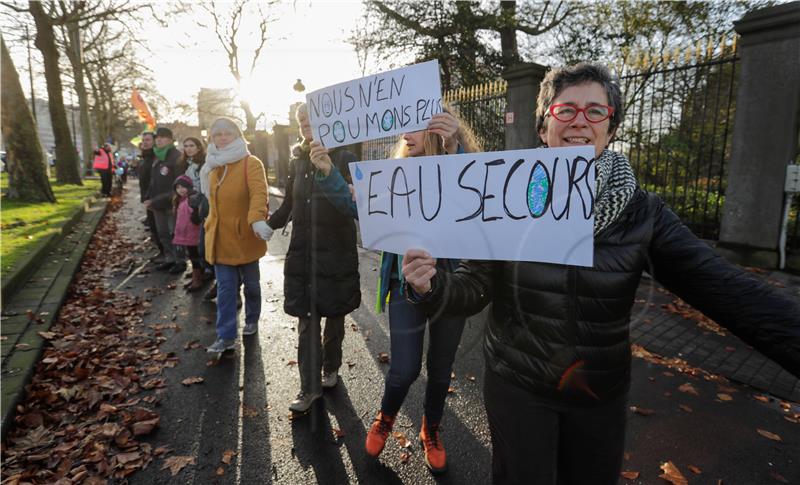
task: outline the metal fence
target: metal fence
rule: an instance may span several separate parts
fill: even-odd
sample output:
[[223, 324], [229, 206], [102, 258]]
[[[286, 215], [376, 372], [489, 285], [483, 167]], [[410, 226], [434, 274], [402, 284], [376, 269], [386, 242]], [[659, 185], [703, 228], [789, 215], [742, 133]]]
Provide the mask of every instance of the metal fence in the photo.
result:
[[726, 186], [725, 170], [730, 157], [738, 67], [735, 45], [724, 42], [679, 52], [654, 60], [641, 57], [631, 73], [623, 69], [620, 77], [626, 108], [626, 118], [617, 133], [612, 149], [625, 154], [633, 166], [640, 186], [660, 195], [692, 230], [698, 236], [709, 239], [718, 239], [721, 215], [720, 210], [724, 201]]
[[[482, 146], [484, 151], [496, 151], [504, 149], [505, 130], [504, 119], [506, 108], [506, 95], [507, 83], [503, 80], [497, 80], [478, 85], [447, 91], [443, 94], [443, 101], [454, 109], [458, 114], [472, 129]], [[367, 160], [375, 160], [389, 158], [398, 137], [394, 136], [367, 141], [362, 144], [362, 159]]]

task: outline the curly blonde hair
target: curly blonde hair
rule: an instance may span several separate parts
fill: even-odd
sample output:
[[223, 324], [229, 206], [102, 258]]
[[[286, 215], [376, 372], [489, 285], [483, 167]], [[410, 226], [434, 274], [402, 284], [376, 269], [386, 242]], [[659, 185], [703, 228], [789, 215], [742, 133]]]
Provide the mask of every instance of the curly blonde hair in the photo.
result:
[[[450, 105], [444, 104], [443, 111], [451, 115], [459, 121], [459, 128], [456, 137], [459, 144], [466, 153], [483, 152], [482, 145], [469, 126]], [[424, 156], [442, 155], [446, 154], [444, 148], [442, 141], [441, 136], [428, 132], [424, 139]], [[390, 151], [390, 158], [407, 158], [407, 146], [402, 134]]]

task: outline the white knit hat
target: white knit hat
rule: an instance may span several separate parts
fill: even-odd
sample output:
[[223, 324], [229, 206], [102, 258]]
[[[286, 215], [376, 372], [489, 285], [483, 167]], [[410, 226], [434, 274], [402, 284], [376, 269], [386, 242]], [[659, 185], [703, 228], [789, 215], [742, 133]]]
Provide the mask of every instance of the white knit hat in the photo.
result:
[[241, 129], [235, 121], [229, 118], [225, 117], [220, 117], [215, 119], [211, 126], [209, 130], [209, 136], [213, 137], [215, 133], [220, 132], [218, 131], [226, 130], [234, 134], [239, 138], [243, 137], [243, 133]]

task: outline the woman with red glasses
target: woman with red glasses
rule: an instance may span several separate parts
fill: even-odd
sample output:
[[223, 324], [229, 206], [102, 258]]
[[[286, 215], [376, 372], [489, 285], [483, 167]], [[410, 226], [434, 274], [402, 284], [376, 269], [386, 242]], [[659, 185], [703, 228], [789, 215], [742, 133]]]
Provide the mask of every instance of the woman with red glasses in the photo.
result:
[[474, 314], [493, 302], [485, 335], [486, 368], [484, 398], [493, 446], [492, 472], [494, 483], [555, 484], [617, 484], [623, 456], [627, 400], [631, 370], [629, 323], [636, 290], [643, 271], [795, 375], [800, 377], [800, 307], [719, 256], [706, 244], [694, 236], [660, 198], [639, 188], [628, 160], [607, 148], [622, 120], [622, 98], [618, 84], [604, 67], [586, 64], [551, 70], [541, 84], [536, 115], [538, 134], [547, 147], [594, 145], [597, 175], [594, 215], [594, 265], [590, 268], [530, 262], [498, 261], [464, 261], [454, 273], [437, 272], [434, 259], [422, 250], [407, 250], [401, 270], [410, 288], [408, 297], [428, 313]]

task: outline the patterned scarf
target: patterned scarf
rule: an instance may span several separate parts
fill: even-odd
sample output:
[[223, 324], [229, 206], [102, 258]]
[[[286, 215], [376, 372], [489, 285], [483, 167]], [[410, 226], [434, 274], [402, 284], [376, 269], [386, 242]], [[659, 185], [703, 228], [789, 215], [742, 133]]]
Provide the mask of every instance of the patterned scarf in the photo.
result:
[[636, 179], [629, 161], [621, 154], [605, 149], [596, 161], [596, 198], [594, 206], [594, 234], [596, 235], [606, 228], [616, 220], [627, 205], [635, 191], [637, 184]]

